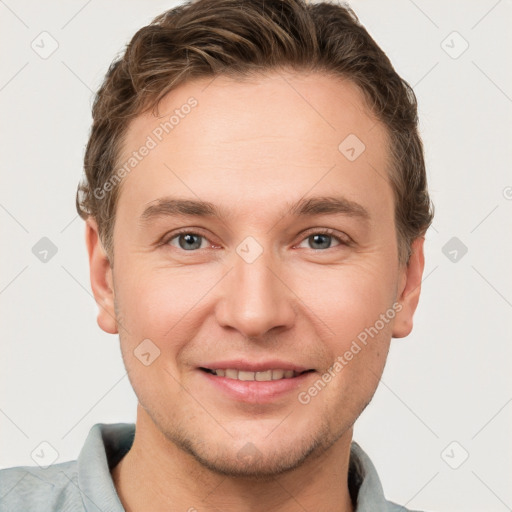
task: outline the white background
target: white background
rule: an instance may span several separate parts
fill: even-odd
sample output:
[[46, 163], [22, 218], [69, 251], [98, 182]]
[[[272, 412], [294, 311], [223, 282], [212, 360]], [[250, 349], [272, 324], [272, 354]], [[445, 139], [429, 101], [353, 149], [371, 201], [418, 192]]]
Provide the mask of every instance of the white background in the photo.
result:
[[[434, 224], [427, 234], [425, 281], [413, 333], [406, 339], [393, 341], [380, 389], [357, 423], [354, 437], [373, 459], [388, 498], [413, 509], [499, 512], [512, 508], [512, 379], [511, 375], [512, 261], [512, 179], [510, 154], [512, 127], [511, 0], [451, 1], [399, 0], [393, 1], [359, 0], [350, 2], [358, 16], [417, 94], [432, 197], [437, 208]], [[0, 290], [2, 351], [0, 361], [0, 467], [34, 464], [30, 453], [44, 440], [57, 449], [59, 462], [76, 458], [91, 427], [95, 423], [134, 422], [136, 401], [122, 363], [117, 336], [106, 335], [96, 324], [96, 305], [90, 293], [83, 221], [77, 217], [74, 204], [91, 117], [92, 98], [114, 56], [122, 50], [135, 31], [175, 3], [168, 1], [4, 1], [0, 2], [0, 106], [2, 114], [0, 212], [2, 235]], [[48, 59], [42, 59], [30, 46], [42, 31], [48, 31], [60, 46]], [[45, 264], [35, 257], [31, 248], [44, 236], [57, 245], [58, 253]], [[441, 250], [455, 236], [469, 249], [453, 263]], [[457, 470], [450, 467], [460, 461], [465, 449], [470, 456]], [[466, 40], [470, 47], [457, 58], [452, 58], [463, 49]]]

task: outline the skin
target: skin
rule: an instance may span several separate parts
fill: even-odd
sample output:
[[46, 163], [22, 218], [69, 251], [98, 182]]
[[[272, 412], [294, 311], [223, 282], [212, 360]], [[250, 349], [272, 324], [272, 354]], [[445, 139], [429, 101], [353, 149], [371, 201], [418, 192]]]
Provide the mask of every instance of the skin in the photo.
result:
[[[199, 103], [123, 180], [116, 212], [113, 269], [99, 241], [97, 226], [92, 217], [85, 224], [92, 288], [99, 307], [98, 324], [106, 333], [119, 333], [124, 364], [139, 401], [133, 448], [112, 471], [114, 485], [127, 511], [153, 510], [250, 511], [354, 511], [346, 484], [353, 423], [371, 400], [383, 370], [391, 339], [408, 336], [418, 301], [424, 262], [422, 237], [415, 240], [409, 264], [399, 265], [392, 189], [387, 178], [389, 151], [386, 128], [371, 115], [357, 86], [325, 75], [280, 71], [240, 81], [224, 77], [187, 83], [170, 92], [159, 106], [166, 118], [192, 95]], [[198, 367], [202, 362], [237, 358], [253, 361], [279, 359], [313, 370], [295, 390], [266, 403], [236, 401], [215, 387]], [[308, 404], [298, 403], [298, 393], [307, 390], [349, 347], [358, 334], [374, 324], [396, 301], [401, 309]], [[139, 217], [157, 199], [170, 195], [184, 199], [206, 200], [226, 209], [223, 219], [161, 216], [144, 224]], [[347, 198], [367, 210], [368, 219], [346, 214], [292, 218], [286, 205], [305, 197], [335, 195]], [[162, 119], [144, 113], [130, 123], [120, 162], [141, 146]], [[367, 148], [354, 162], [349, 161], [337, 148], [348, 134], [356, 134]], [[160, 355], [146, 367], [133, 352], [147, 338], [160, 349]], [[264, 251], [250, 264], [235, 250], [250, 235]], [[193, 250], [183, 249], [174, 233], [180, 227], [200, 236]], [[335, 237], [311, 237], [325, 228], [334, 230]], [[239, 457], [240, 449], [251, 446], [253, 457]]]

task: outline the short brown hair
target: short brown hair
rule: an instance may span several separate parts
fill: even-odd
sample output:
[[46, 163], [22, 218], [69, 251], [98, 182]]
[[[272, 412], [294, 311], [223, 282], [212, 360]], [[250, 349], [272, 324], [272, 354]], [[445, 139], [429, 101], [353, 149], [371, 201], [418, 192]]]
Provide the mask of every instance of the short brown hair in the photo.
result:
[[387, 128], [390, 142], [391, 167], [389, 175], [395, 198], [395, 219], [400, 263], [408, 262], [412, 241], [423, 234], [432, 222], [433, 208], [428, 192], [422, 142], [418, 131], [417, 104], [413, 90], [396, 72], [385, 54], [374, 41], [349, 7], [325, 2], [309, 4], [302, 0], [198, 0], [188, 2], [165, 12], [135, 34], [123, 54], [112, 63], [95, 98], [92, 110], [93, 123], [84, 158], [85, 178], [77, 189], [76, 204], [80, 216], [85, 219], [90, 215], [96, 219], [101, 240], [112, 265], [113, 261], [113, 228], [119, 187], [109, 187], [109, 192], [100, 198], [94, 193], [112, 179], [128, 124], [135, 117], [151, 109], [156, 109], [163, 96], [176, 87], [191, 80], [219, 75], [242, 76], [274, 69], [290, 69], [298, 71], [318, 71], [350, 80], [362, 90], [371, 111]]

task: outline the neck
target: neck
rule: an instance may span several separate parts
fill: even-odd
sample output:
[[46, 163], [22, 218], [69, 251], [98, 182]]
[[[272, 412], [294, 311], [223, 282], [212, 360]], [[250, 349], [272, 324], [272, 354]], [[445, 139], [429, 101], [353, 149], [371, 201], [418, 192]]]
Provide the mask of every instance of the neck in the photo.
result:
[[268, 480], [257, 480], [249, 478], [235, 478], [217, 474], [204, 467], [194, 458], [166, 438], [139, 404], [134, 441], [130, 450], [112, 471], [113, 482], [126, 512], [139, 512], [145, 510], [182, 510], [190, 512], [204, 511], [245, 512], [257, 512], [271, 510], [278, 512], [289, 512], [301, 510], [318, 510], [320, 502], [322, 510], [336, 512], [353, 512], [354, 508], [350, 498], [347, 481], [352, 429], [348, 430], [329, 450], [313, 460], [308, 460], [296, 469]]

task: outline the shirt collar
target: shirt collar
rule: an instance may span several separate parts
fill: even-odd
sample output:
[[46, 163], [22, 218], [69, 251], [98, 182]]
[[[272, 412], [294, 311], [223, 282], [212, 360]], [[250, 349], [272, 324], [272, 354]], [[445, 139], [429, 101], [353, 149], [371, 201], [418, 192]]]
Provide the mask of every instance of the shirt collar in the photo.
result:
[[386, 510], [388, 503], [385, 498], [382, 486], [376, 469], [369, 457], [357, 442], [352, 441], [349, 465], [349, 488], [353, 502], [356, 501], [355, 512], [372, 512], [377, 510], [382, 511]]
[[117, 494], [110, 471], [129, 450], [133, 442], [135, 431], [135, 425], [126, 423], [108, 424], [97, 423], [92, 427], [77, 460], [78, 466], [78, 484], [81, 491], [85, 510], [89, 512], [125, 512]]
[[[92, 427], [77, 460], [78, 464], [78, 482], [86, 512], [125, 512], [117, 493], [110, 472], [131, 448], [135, 433], [135, 425], [131, 423], [104, 424], [98, 423]], [[386, 510], [388, 503], [385, 499], [381, 483], [376, 470], [369, 457], [356, 442], [352, 440], [351, 447], [348, 481], [352, 500], [358, 502], [354, 512], [370, 512]]]

